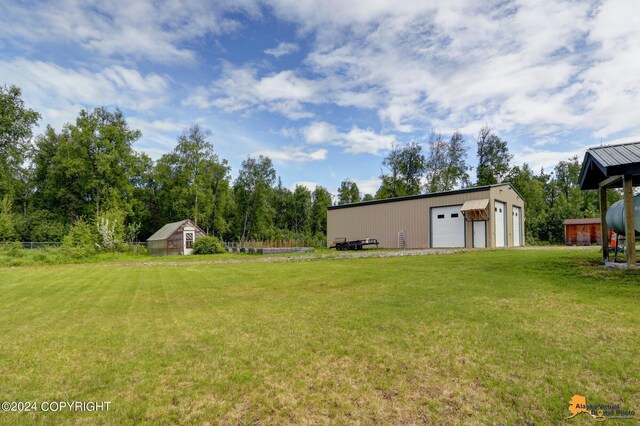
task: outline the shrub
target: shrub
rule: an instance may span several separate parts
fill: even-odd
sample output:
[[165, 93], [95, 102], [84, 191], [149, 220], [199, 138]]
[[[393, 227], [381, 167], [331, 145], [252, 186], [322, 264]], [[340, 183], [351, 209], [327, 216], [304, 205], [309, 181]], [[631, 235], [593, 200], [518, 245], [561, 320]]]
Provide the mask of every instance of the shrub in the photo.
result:
[[3, 199], [0, 200], [0, 241], [16, 241], [17, 234], [16, 234], [14, 217], [12, 213], [12, 199], [6, 194]]
[[95, 232], [94, 227], [90, 225], [82, 219], [79, 219], [69, 230], [69, 231], [63, 240], [62, 247], [64, 254], [76, 258], [81, 258], [90, 256], [96, 253], [96, 251], [98, 244], [98, 237]]
[[36, 210], [25, 216], [19, 215], [16, 219], [16, 230], [21, 241], [34, 241], [41, 242], [45, 241], [52, 242], [62, 241], [67, 231], [66, 226], [54, 213], [43, 210]]
[[104, 249], [114, 251], [126, 251], [127, 247], [123, 245], [125, 230], [123, 213], [116, 209], [112, 209], [102, 213], [99, 217], [96, 218], [96, 227], [98, 235], [98, 241], [100, 246]]
[[195, 241], [193, 246], [195, 254], [210, 254], [223, 253], [226, 251], [223, 245], [218, 238], [214, 237], [205, 236], [199, 238]]
[[20, 242], [13, 242], [11, 243], [3, 243], [0, 248], [3, 253], [7, 256], [15, 258], [22, 257], [24, 256], [24, 253], [22, 245]]

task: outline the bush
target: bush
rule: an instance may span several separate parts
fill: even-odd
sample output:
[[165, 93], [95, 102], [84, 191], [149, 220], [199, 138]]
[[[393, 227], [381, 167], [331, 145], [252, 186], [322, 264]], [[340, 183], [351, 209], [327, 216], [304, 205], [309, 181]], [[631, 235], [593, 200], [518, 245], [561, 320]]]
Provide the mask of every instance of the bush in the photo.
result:
[[42, 210], [36, 210], [25, 216], [19, 215], [16, 219], [16, 230], [21, 241], [34, 241], [41, 242], [45, 241], [52, 242], [57, 242], [62, 240], [67, 232], [66, 225], [56, 217], [56, 215], [48, 211]]
[[193, 249], [195, 254], [211, 254], [222, 253], [226, 252], [225, 248], [218, 238], [214, 237], [205, 236], [197, 239], [194, 243]]
[[6, 196], [0, 200], [0, 241], [16, 241], [17, 234], [15, 228], [15, 223], [14, 216], [12, 213], [12, 199], [8, 195], [4, 195]]
[[23, 257], [24, 253], [22, 245], [20, 242], [15, 242], [11, 243], [2, 243], [0, 247], [0, 251], [7, 256], [14, 258]]
[[69, 231], [63, 240], [62, 247], [64, 254], [74, 258], [81, 258], [90, 256], [95, 254], [98, 246], [98, 236], [96, 235], [95, 228], [87, 223], [83, 219], [79, 219], [69, 230]]
[[124, 214], [117, 209], [113, 209], [102, 213], [99, 217], [96, 218], [96, 226], [99, 245], [104, 249], [112, 251], [126, 251], [127, 247], [123, 244], [125, 231], [124, 220]]

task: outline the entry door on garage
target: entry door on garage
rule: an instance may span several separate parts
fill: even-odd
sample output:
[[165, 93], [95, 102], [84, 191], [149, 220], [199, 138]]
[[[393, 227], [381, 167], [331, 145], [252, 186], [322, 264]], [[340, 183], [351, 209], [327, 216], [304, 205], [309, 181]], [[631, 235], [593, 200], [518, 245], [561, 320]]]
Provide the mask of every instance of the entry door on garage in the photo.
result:
[[473, 227], [472, 225], [473, 233], [473, 248], [486, 248], [486, 221], [473, 221]]
[[464, 247], [465, 243], [464, 224], [465, 226], [464, 218], [460, 210], [463, 205], [455, 205], [457, 206], [437, 207], [431, 208], [431, 246], [435, 248], [446, 247]]
[[506, 237], [506, 204], [502, 202], [495, 201], [494, 213], [495, 223], [495, 233], [496, 247], [505, 247], [507, 238]]
[[512, 214], [513, 224], [514, 246], [521, 246], [522, 244], [521, 234], [522, 230], [522, 211], [520, 207], [515, 207], [514, 205]]

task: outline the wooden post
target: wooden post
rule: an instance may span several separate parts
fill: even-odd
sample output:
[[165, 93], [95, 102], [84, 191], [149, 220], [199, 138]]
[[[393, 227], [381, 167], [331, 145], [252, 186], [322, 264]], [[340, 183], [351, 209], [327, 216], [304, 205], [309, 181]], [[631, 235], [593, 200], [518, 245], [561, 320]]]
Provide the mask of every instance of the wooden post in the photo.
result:
[[625, 235], [627, 254], [627, 262], [628, 266], [636, 266], [635, 230], [633, 197], [632, 176], [630, 175], [624, 175], [624, 199], [625, 209], [624, 213], [625, 217]]
[[603, 262], [607, 262], [609, 259], [609, 233], [608, 226], [606, 222], [607, 204], [607, 197], [606, 188], [600, 188], [600, 214], [601, 224], [602, 252], [602, 256]]

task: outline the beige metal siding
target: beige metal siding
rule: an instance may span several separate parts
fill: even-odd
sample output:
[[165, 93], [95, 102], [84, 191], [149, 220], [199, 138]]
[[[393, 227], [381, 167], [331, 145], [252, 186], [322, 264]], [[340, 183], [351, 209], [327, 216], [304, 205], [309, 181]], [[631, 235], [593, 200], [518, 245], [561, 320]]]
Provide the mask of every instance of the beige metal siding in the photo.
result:
[[490, 218], [488, 225], [488, 235], [491, 242], [488, 247], [495, 247], [495, 238], [494, 209], [496, 200], [506, 203], [507, 235], [507, 247], [514, 247], [513, 222], [513, 218], [512, 211], [514, 206], [521, 208], [522, 216], [521, 228], [522, 234], [522, 245], [525, 245], [524, 227], [526, 218], [525, 207], [525, 202], [515, 191], [509, 184], [495, 186], [490, 188], [491, 197]]
[[[390, 248], [397, 248], [397, 235], [399, 231], [405, 231], [406, 248], [430, 248], [429, 228], [430, 224], [430, 208], [435, 207], [462, 205], [465, 201], [490, 198], [490, 190], [479, 191], [445, 195], [426, 198], [357, 206], [328, 210], [327, 215], [327, 239], [329, 245], [336, 237], [344, 237], [350, 240], [369, 238], [378, 238], [381, 247]], [[472, 235], [471, 222], [465, 222], [465, 237], [466, 247], [472, 247]]]

